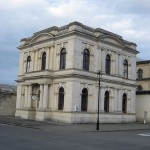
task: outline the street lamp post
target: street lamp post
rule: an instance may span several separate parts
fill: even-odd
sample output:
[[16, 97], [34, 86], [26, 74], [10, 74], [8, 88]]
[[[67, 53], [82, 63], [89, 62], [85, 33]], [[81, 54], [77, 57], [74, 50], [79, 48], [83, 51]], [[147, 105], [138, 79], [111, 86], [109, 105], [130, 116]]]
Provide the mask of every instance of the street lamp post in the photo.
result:
[[99, 87], [98, 92], [98, 106], [97, 117], [96, 130], [99, 130], [99, 105], [100, 101], [99, 103], [100, 99], [100, 80], [101, 74], [100, 69], [97, 74], [99, 82], [99, 86], [97, 87]]

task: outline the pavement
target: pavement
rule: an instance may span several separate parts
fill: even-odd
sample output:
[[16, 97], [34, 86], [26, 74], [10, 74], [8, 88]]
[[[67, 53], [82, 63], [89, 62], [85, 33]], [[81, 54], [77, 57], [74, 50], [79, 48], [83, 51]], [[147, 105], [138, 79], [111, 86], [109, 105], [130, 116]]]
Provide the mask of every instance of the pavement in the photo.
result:
[[56, 132], [54, 131], [61, 132], [69, 131], [74, 132], [107, 132], [120, 131], [124, 131], [141, 130], [150, 130], [150, 123], [146, 123], [146, 124], [135, 122], [137, 123], [133, 123], [115, 124], [99, 124], [99, 131], [96, 130], [96, 124], [73, 124], [61, 123], [53, 122], [48, 120], [42, 121], [38, 121], [26, 119], [17, 118], [17, 117], [4, 116], [0, 116], [0, 124], [5, 124], [13, 126], [17, 126], [21, 127], [37, 129], [41, 130], [45, 130], [51, 132]]

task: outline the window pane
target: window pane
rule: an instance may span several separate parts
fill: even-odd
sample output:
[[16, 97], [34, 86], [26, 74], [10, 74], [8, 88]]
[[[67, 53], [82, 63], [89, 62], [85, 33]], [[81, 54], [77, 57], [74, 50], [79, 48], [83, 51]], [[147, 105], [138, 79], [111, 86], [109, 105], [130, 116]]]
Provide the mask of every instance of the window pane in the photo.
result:
[[66, 50], [64, 49], [62, 49], [60, 55], [60, 69], [65, 69], [66, 63]]
[[42, 63], [41, 70], [45, 70], [46, 66], [46, 53], [45, 51], [42, 55]]
[[64, 106], [64, 89], [61, 87], [59, 90], [58, 104], [58, 110], [63, 110]]
[[110, 66], [111, 68], [111, 64], [110, 61], [111, 63], [110, 56], [109, 55], [106, 55], [105, 66], [106, 74], [110, 74], [110, 68], [111, 70]]
[[141, 69], [139, 69], [138, 72], [138, 77], [139, 79], [142, 78], [143, 74], [143, 70]]
[[104, 110], [105, 112], [109, 112], [109, 92], [107, 91], [105, 92], [104, 103]]
[[90, 56], [89, 50], [85, 49], [83, 53], [83, 69], [88, 71], [89, 70], [89, 66]]
[[127, 95], [125, 94], [123, 94], [122, 105], [122, 112], [125, 113], [127, 112]]
[[88, 92], [86, 88], [85, 87], [82, 91], [81, 102], [81, 111], [87, 111], [88, 99]]
[[126, 60], [124, 60], [124, 65], [123, 63], [124, 69], [124, 78], [128, 78], [128, 61]]
[[31, 71], [30, 70], [31, 60], [31, 56], [28, 56], [27, 58], [26, 71], [27, 72]]

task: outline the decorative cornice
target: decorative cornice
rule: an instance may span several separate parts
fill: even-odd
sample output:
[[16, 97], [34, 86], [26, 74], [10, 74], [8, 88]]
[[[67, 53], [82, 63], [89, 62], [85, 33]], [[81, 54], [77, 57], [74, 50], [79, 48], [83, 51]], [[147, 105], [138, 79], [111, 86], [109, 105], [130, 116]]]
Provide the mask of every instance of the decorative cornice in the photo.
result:
[[150, 62], [150, 60], [145, 60], [141, 61], [137, 61], [136, 63], [137, 65], [142, 64], [149, 64]]
[[[114, 38], [119, 40], [121, 44], [122, 42], [124, 47], [131, 50], [132, 48], [131, 45], [136, 46], [136, 44], [128, 41], [123, 40], [121, 36], [118, 35], [111, 32], [107, 31], [103, 29], [97, 28], [95, 29], [78, 22], [73, 22], [61, 27], [56, 27], [56, 26], [34, 33], [32, 37], [21, 39], [21, 41], [22, 45], [17, 48], [21, 49], [24, 48], [30, 45], [35, 38], [43, 34], [48, 34], [52, 35], [52, 39], [56, 39], [55, 40], [61, 36], [59, 35], [63, 36], [67, 35], [67, 36], [71, 33], [76, 34], [74, 33], [78, 33], [77, 32], [81, 34], [81, 33], [86, 35], [86, 39], [88, 35], [91, 38], [98, 40], [100, 36], [101, 37], [106, 36], [110, 36]], [[96, 34], [96, 32], [98, 32], [100, 33], [98, 37]], [[43, 40], [42, 43], [47, 41], [48, 40]], [[39, 42], [35, 42], [39, 44], [41, 43]], [[134, 48], [133, 49], [133, 50], [137, 52]], [[57, 29], [57, 32], [53, 32], [56, 31]]]

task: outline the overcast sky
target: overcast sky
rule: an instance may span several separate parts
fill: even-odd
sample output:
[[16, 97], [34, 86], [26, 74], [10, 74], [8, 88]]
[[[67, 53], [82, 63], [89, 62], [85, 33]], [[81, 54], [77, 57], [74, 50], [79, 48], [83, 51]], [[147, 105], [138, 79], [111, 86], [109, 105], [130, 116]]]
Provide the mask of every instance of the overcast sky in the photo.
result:
[[141, 52], [136, 56], [142, 59], [150, 59], [150, 0], [0, 0], [0, 83], [12, 84], [16, 84], [15, 80], [17, 79], [18, 69], [19, 51], [17, 48], [19, 45], [20, 39], [27, 37], [32, 36], [33, 33], [52, 26], [62, 26], [74, 21], [78, 21], [88, 26], [95, 28], [102, 28], [104, 29], [120, 35], [125, 39], [137, 44], [137, 50]]

